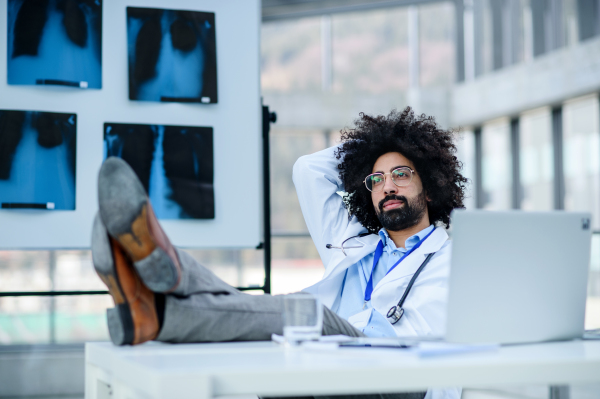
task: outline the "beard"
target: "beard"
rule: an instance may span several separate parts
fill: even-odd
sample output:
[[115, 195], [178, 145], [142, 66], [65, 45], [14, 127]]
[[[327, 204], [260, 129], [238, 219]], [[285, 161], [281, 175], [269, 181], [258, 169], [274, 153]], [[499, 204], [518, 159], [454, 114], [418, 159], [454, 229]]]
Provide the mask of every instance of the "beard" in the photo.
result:
[[[389, 231], [400, 231], [414, 226], [418, 224], [424, 216], [427, 205], [426, 194], [422, 191], [422, 192], [409, 202], [406, 197], [402, 196], [392, 195], [387, 196], [379, 202], [376, 213], [380, 222], [385, 229]], [[386, 211], [383, 210], [384, 203], [390, 200], [398, 200], [404, 203], [402, 207]]]

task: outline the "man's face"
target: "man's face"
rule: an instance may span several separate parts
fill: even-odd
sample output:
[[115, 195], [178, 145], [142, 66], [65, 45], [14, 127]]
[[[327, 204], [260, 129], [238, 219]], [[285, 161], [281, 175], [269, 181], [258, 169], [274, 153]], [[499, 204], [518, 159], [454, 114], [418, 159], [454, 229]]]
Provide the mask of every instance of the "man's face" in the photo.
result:
[[399, 231], [417, 225], [427, 215], [427, 197], [423, 190], [422, 183], [418, 174], [413, 173], [411, 182], [406, 186], [399, 187], [391, 180], [391, 173], [394, 169], [404, 166], [415, 170], [413, 163], [401, 154], [397, 152], [390, 152], [379, 157], [373, 166], [372, 173], [378, 172], [386, 174], [383, 190], [376, 192], [371, 192], [372, 199], [375, 210], [380, 221], [387, 230], [394, 231]]

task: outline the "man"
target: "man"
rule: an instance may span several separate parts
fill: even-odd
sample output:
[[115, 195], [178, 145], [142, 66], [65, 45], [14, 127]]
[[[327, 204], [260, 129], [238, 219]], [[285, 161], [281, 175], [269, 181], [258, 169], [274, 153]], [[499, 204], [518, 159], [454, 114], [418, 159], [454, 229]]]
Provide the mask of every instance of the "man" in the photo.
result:
[[[451, 209], [463, 207], [465, 179], [460, 173], [461, 164], [456, 158], [452, 132], [440, 129], [431, 118], [425, 116], [415, 117], [409, 107], [401, 113], [392, 112], [387, 116], [372, 117], [362, 114], [354, 129], [345, 130], [342, 135], [343, 145], [300, 158], [294, 167], [294, 179], [306, 223], [326, 268], [324, 280], [304, 290], [321, 298], [324, 304], [369, 336], [401, 336], [444, 335], [445, 307], [450, 260], [450, 243], [444, 228], [433, 229], [435, 223], [448, 226]], [[403, 307], [405, 312], [400, 321], [392, 325], [385, 317], [402, 296], [412, 276], [431, 252], [435, 254], [415, 281]], [[379, 241], [384, 245], [377, 265], [372, 265]], [[351, 237], [357, 237], [345, 243], [344, 251], [335, 248]], [[412, 250], [410, 254], [394, 267], [403, 255]], [[359, 238], [363, 233], [373, 233]]]
[[[443, 334], [450, 246], [444, 228], [434, 228], [433, 222], [448, 225], [451, 210], [462, 205], [466, 180], [460, 173], [460, 163], [454, 155], [456, 149], [452, 141], [452, 132], [440, 129], [431, 118], [414, 116], [409, 107], [400, 114], [395, 112], [375, 118], [362, 114], [355, 128], [343, 132], [341, 146], [300, 158], [294, 167], [294, 179], [306, 223], [326, 268], [324, 280], [304, 290], [320, 298], [325, 305], [323, 333], [356, 336], [410, 336]], [[270, 339], [271, 333], [282, 333], [282, 297], [246, 295], [229, 286], [196, 262], [186, 253], [173, 247], [157, 222], [143, 188], [130, 168], [121, 160], [113, 157], [104, 163], [99, 175], [99, 214], [94, 223], [92, 247], [95, 268], [108, 287], [117, 305], [107, 312], [111, 338], [115, 344], [135, 344], [154, 339], [171, 342], [195, 342]], [[403, 305], [404, 315], [392, 325], [385, 316], [404, 294], [409, 281], [430, 254], [429, 261], [416, 280]], [[460, 389], [429, 390], [427, 398], [459, 398]]]

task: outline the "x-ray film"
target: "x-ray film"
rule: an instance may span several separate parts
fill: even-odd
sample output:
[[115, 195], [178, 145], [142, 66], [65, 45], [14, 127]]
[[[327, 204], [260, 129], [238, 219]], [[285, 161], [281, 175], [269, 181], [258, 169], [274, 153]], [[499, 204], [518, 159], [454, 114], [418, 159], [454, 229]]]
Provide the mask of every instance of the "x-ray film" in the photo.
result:
[[202, 127], [105, 123], [104, 132], [105, 158], [112, 156], [121, 157], [133, 168], [148, 193], [155, 213], [159, 219], [213, 219], [215, 212], [214, 206], [213, 165], [213, 127]]
[[75, 210], [76, 182], [76, 114], [24, 111], [0, 110], [0, 208], [5, 209], [30, 209]]
[[217, 81], [215, 19], [215, 13], [162, 9], [127, 7], [128, 62], [129, 66], [129, 96], [131, 100], [175, 102], [217, 103]]
[[102, 38], [102, 0], [8, 0], [8, 24], [7, 67], [8, 83], [14, 85], [57, 85], [82, 88], [95, 88], [99, 90], [102, 86], [101, 56]]

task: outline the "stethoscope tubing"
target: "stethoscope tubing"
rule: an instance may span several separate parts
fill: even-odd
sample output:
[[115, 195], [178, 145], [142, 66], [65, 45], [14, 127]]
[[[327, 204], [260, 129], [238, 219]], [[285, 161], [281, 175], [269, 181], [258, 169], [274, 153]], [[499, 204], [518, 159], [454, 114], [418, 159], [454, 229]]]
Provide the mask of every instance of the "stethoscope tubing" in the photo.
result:
[[391, 307], [386, 316], [389, 322], [393, 325], [397, 323], [401, 318], [404, 313], [403, 305], [405, 300], [413, 285], [419, 275], [424, 268], [429, 262], [435, 253], [435, 252], [429, 254], [423, 262], [419, 268], [413, 275], [409, 283], [397, 305]]
[[[404, 313], [403, 305], [417, 278], [422, 271], [429, 262], [435, 253], [435, 252], [428, 254], [428, 255], [415, 273], [414, 273], [397, 305], [391, 307], [386, 316], [389, 322], [393, 325], [397, 323], [402, 317]], [[360, 238], [368, 235], [372, 233], [361, 233], [361, 234], [350, 237], [343, 241], [340, 247], [336, 247], [331, 244], [326, 245], [326, 249], [341, 249], [344, 255], [347, 256], [344, 249], [359, 248], [363, 247], [343, 247], [344, 243], [353, 238]], [[423, 239], [423, 241], [430, 236], [433, 231]]]

